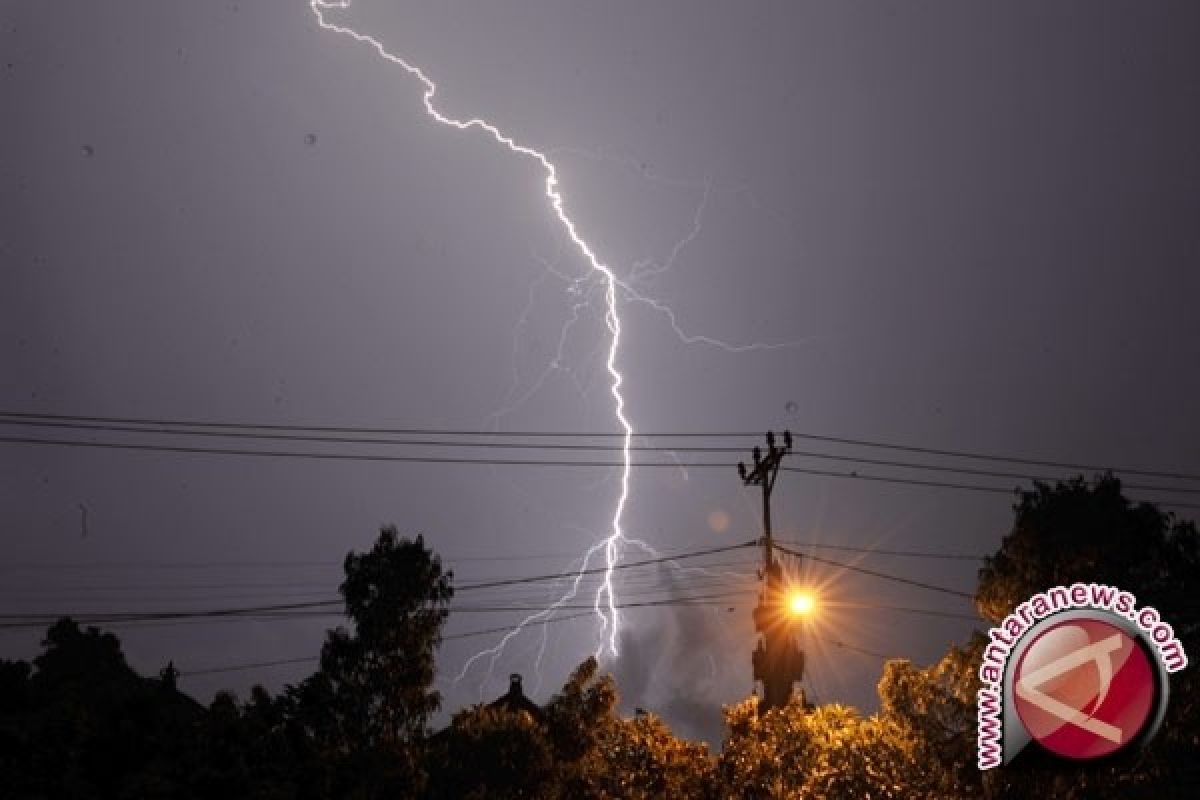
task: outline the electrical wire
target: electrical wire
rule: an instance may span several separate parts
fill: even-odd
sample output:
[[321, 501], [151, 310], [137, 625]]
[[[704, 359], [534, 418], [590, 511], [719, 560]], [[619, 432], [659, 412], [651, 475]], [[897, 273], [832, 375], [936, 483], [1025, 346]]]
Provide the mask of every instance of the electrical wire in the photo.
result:
[[[56, 614], [0, 614], [0, 629], [40, 628], [63, 617], [69, 617], [82, 624], [116, 624], [149, 621], [159, 622], [219, 618], [245, 618], [256, 617], [267, 620], [343, 616], [342, 610], [326, 609], [332, 603], [307, 603], [303, 604], [282, 604], [270, 607], [213, 609], [180, 611], [131, 612], [87, 614], [65, 612]], [[715, 604], [701, 596], [617, 604], [616, 608], [621, 609], [675, 606], [703, 606]], [[518, 607], [502, 606], [482, 606], [456, 609], [459, 613], [500, 613], [514, 611], [547, 610], [545, 606]], [[594, 606], [557, 606], [563, 609], [579, 610], [588, 609], [595, 611]], [[711, 595], [715, 598], [724, 595]]]
[[[250, 670], [302, 663], [319, 662], [320, 656], [305, 656], [293, 658], [235, 664], [181, 671], [178, 677], [183, 678]], [[893, 657], [847, 643], [842, 640], [810, 632], [805, 635], [817, 639], [827, 644], [871, 657], [887, 660]], [[458, 640], [511, 631], [511, 626], [496, 627], [445, 635], [440, 638], [444, 641]], [[554, 617], [529, 623], [530, 626], [540, 626], [577, 619], [589, 616], [594, 612], [589, 611], [560, 617]], [[896, 608], [892, 610], [920, 611], [930, 611], [926, 610]], [[885, 606], [874, 606], [878, 608], [889, 608]]]
[[[615, 432], [529, 431], [509, 432], [436, 428], [388, 428], [384, 427], [291, 425], [243, 422], [223, 422], [154, 418], [90, 416], [53, 414], [0, 410], [0, 417], [15, 421], [66, 421], [120, 425], [165, 426], [215, 429], [320, 432], [326, 433], [529, 438], [610, 438], [623, 435]], [[1125, 474], [1193, 481], [1200, 481], [1200, 474], [1045, 459], [963, 450], [907, 445], [884, 441], [799, 432], [792, 432], [792, 438], [862, 447], [986, 461], [1097, 472], [1111, 471]], [[655, 432], [637, 434], [641, 439], [686, 438], [758, 438], [762, 432]]]
[[[26, 437], [0, 436], [0, 443], [181, 454], [259, 457], [373, 463], [404, 463], [502, 466], [601, 468], [655, 468], [686, 469], [711, 468], [729, 469], [731, 464], [715, 462], [635, 461], [628, 463], [613, 461], [579, 460], [471, 458], [428, 456], [374, 455], [369, 454], [298, 451], [288, 451], [104, 442]], [[865, 481], [1013, 495], [1018, 489], [1000, 487], [863, 474], [856, 471], [843, 472], [795, 467], [782, 467], [782, 471], [817, 476], [861, 480]], [[1181, 503], [1169, 500], [1153, 500], [1156, 504], [1178, 508], [1200, 508], [1200, 504]]]
[[946, 587], [896, 575], [866, 568], [810, 554], [805, 554], [782, 545], [775, 544], [775, 548], [783, 552], [801, 559], [807, 559], [831, 566], [890, 581], [973, 600], [975, 594], [965, 591]]
[[822, 542], [793, 540], [774, 538], [774, 542], [795, 547], [809, 547], [813, 548], [856, 552], [868, 555], [954, 560], [977, 561], [983, 560], [986, 556], [980, 555], [926, 551], [897, 550], [858, 546], [844, 545]]
[[[179, 677], [183, 678], [248, 670], [303, 663], [312, 663], [320, 660], [320, 655], [299, 657], [195, 669], [180, 672]], [[464, 639], [510, 631], [512, 627], [495, 627], [491, 628], [443, 635], [440, 640], [447, 641]], [[577, 619], [591, 615], [591, 613], [578, 613], [531, 622], [528, 626], [537, 626]]]
[[736, 544], [678, 555], [666, 556], [633, 562], [626, 562], [609, 566], [586, 569], [573, 572], [498, 580], [465, 585], [455, 589], [455, 593], [505, 586], [552, 580], [561, 580], [581, 576], [605, 573], [611, 571], [635, 568], [727, 552], [757, 546], [755, 540]]
[[[354, 444], [395, 447], [495, 449], [584, 452], [717, 453], [744, 452], [744, 448], [733, 446], [659, 446], [637, 445], [623, 446], [599, 444], [549, 443], [431, 439], [389, 439], [277, 433], [255, 433], [238, 430], [232, 431], [200, 430], [175, 427], [146, 427], [53, 421], [23, 420], [14, 421], [0, 418], [0, 424], [33, 427], [62, 428], [87, 431], [264, 440], [311, 443]], [[788, 454], [798, 457], [985, 477], [1010, 478], [1026, 481], [1053, 482], [1057, 477], [1001, 470], [989, 470], [830, 453], [790, 450]], [[1200, 494], [1200, 488], [1169, 487], [1127, 484], [1130, 490], [1193, 494]]]
[[894, 657], [856, 646], [835, 638], [830, 637], [816, 636], [819, 640], [836, 647], [854, 652], [863, 655], [884, 660], [888, 660]]
[[[62, 616], [68, 616], [92, 619], [168, 619], [213, 616], [234, 616], [250, 614], [298, 611], [317, 609], [342, 604], [342, 599], [330, 599], [235, 608], [194, 610], [105, 612], [103, 615], [73, 612], [0, 614], [0, 619], [16, 620], [35, 619], [56, 619]], [[550, 581], [557, 581], [606, 572], [611, 568], [604, 567], [576, 571], [501, 580], [465, 585], [455, 589], [455, 593]], [[747, 542], [614, 565], [611, 570], [621, 571], [670, 562], [686, 560], [756, 546], [753, 541]]]

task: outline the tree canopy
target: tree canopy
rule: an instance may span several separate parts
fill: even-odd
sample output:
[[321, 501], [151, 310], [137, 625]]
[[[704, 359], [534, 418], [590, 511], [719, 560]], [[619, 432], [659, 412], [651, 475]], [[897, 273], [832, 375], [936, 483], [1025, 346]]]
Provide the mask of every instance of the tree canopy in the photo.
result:
[[[169, 661], [155, 677], [142, 677], [127, 665], [117, 636], [64, 618], [48, 628], [41, 653], [30, 662], [0, 660], [0, 795], [21, 798], [533, 798], [583, 800], [607, 798], [924, 798], [1040, 796], [1069, 798], [1190, 795], [1200, 783], [1195, 755], [1200, 749], [1200, 716], [1194, 667], [1172, 676], [1168, 714], [1161, 733], [1144, 749], [1121, 759], [1079, 766], [1037, 757], [983, 775], [975, 766], [977, 668], [986, 639], [980, 631], [927, 667], [896, 658], [883, 664], [875, 715], [833, 703], [812, 708], [798, 701], [764, 713], [752, 697], [725, 708], [726, 735], [719, 752], [675, 736], [661, 717], [641, 710], [630, 719], [617, 713], [618, 688], [593, 659], [584, 660], [548, 702], [480, 705], [459, 710], [441, 731], [429, 729], [441, 697], [432, 689], [441, 634], [453, 595], [453, 578], [420, 536], [410, 539], [384, 527], [369, 552], [347, 554], [341, 588], [347, 623], [328, 632], [314, 674], [276, 696], [257, 686], [245, 701], [223, 691], [205, 708], [179, 691], [179, 671]], [[1018, 498], [1013, 527], [980, 571], [976, 600], [983, 617], [996, 622], [1035, 592], [1080, 580], [1113, 584], [1158, 607], [1190, 653], [1200, 652], [1200, 606], [1190, 597], [1200, 576], [1200, 545], [1195, 527], [1149, 505], [1129, 503], [1115, 477], [1036, 486]]]

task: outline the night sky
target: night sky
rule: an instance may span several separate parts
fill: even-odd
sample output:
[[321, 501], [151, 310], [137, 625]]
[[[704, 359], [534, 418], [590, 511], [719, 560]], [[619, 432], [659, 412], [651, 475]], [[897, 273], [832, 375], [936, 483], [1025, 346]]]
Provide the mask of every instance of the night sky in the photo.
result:
[[[376, 37], [438, 82], [437, 106], [448, 115], [480, 116], [556, 162], [569, 215], [602, 260], [660, 309], [620, 292], [625, 410], [638, 432], [797, 432], [1060, 461], [1199, 473], [1200, 320], [1200, 7], [1193, 3], [436, 2], [361, 1], [329, 18]], [[0, 409], [7, 412], [387, 428], [616, 433], [601, 288], [547, 205], [540, 168], [481, 133], [450, 130], [424, 114], [421, 83], [349, 38], [321, 30], [305, 1], [0, 3]], [[334, 596], [344, 553], [369, 548], [383, 523], [427, 538], [462, 583], [559, 572], [609, 531], [620, 470], [311, 460], [58, 447], [0, 442], [0, 613], [185, 609], [276, 603]], [[773, 504], [778, 537], [843, 546], [975, 555], [993, 552], [1012, 521], [1012, 495], [793, 474], [781, 475]], [[749, 693], [753, 593], [718, 605], [627, 610], [618, 658], [605, 657], [627, 708], [657, 709], [681, 734], [719, 740], [719, 707]], [[727, 461], [728, 467], [635, 469], [624, 529], [666, 553], [725, 547], [759, 535], [758, 494], [742, 486], [734, 466], [746, 453], [678, 454], [679, 461]], [[873, 708], [881, 659], [843, 646], [929, 663], [981, 623], [876, 609], [839, 610], [806, 645], [815, 697]], [[315, 655], [331, 617], [116, 626], [132, 665], [153, 674], [170, 659], [185, 671]], [[453, 681], [467, 658], [498, 635], [446, 641], [437, 678], [448, 711], [501, 693], [515, 670], [540, 702], [597, 646], [598, 626], [587, 617], [523, 634], [495, 661]], [[617, 581], [631, 601], [754, 587], [754, 549], [687, 561], [738, 574], [718, 580], [671, 568], [630, 570]], [[831, 600], [972, 613], [970, 601], [807, 562], [806, 575]], [[814, 549], [826, 557], [970, 592], [979, 562]], [[295, 664], [182, 678], [195, 697], [299, 681], [314, 666]], [[1029, 482], [792, 458], [789, 465], [1008, 488]], [[540, 584], [459, 596], [459, 605], [547, 602], [562, 588]], [[134, 442], [145, 436], [0, 425], [0, 436]], [[520, 613], [452, 612], [448, 635], [510, 625]], [[33, 657], [41, 629], [0, 630], [0, 657]], [[864, 449], [800, 439], [797, 449], [862, 456]], [[756, 437], [700, 440], [749, 449]], [[330, 452], [402, 452], [342, 444]]]

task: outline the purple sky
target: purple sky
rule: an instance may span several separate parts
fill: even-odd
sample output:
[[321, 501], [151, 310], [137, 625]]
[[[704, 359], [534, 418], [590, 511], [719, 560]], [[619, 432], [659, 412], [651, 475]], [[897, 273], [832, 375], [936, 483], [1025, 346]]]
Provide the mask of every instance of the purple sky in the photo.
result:
[[[1060, 460], [1200, 472], [1196, 415], [1200, 272], [1200, 9], [1194, 3], [460, 3], [413, 4], [360, 0], [337, 20], [375, 36], [435, 79], [445, 113], [486, 118], [557, 163], [570, 215], [607, 265], [669, 307], [683, 331], [731, 343], [792, 343], [786, 348], [738, 353], [681, 341], [662, 312], [621, 297], [627, 413], [639, 431], [796, 431]], [[539, 168], [478, 133], [453, 132], [424, 115], [419, 83], [347, 38], [318, 30], [306, 2], [53, 4], [0, 2], [0, 410], [69, 414], [407, 428], [617, 431], [603, 360], [607, 342], [600, 295], [567, 291], [587, 270], [546, 206]], [[559, 571], [606, 531], [617, 488], [616, 470], [345, 463], [74, 449], [0, 443], [0, 611], [197, 608], [332, 595], [345, 551], [369, 547], [382, 523], [426, 536], [463, 582]], [[994, 550], [1012, 518], [1008, 496], [788, 474], [775, 491], [779, 535], [843, 545], [983, 554]], [[684, 734], [713, 737], [718, 707], [751, 689], [749, 600], [717, 609], [629, 610], [617, 673], [626, 703], [662, 711]], [[757, 535], [757, 497], [729, 470], [637, 470], [625, 528], [666, 552], [719, 547]], [[120, 628], [132, 664], [151, 672], [171, 658], [184, 670], [315, 654], [328, 620], [280, 620]], [[541, 701], [595, 645], [596, 628], [586, 620], [551, 626], [538, 680], [539, 635], [524, 635], [498, 660], [493, 681], [479, 668], [450, 683], [466, 658], [495, 637], [448, 641], [438, 657], [448, 709], [502, 692], [512, 670]], [[860, 647], [928, 663], [972, 629], [968, 621], [869, 611], [842, 615], [835, 636]], [[819, 697], [872, 707], [880, 660], [811, 641], [811, 687]], [[845, 574], [827, 590], [845, 601], [970, 611], [966, 601]], [[974, 562], [868, 557], [862, 565], [962, 589], [974, 587]], [[194, 694], [299, 681], [309, 664], [189, 678]], [[644, 572], [627, 580], [630, 598], [689, 591], [694, 575]], [[0, 658], [34, 655], [39, 631], [0, 631]], [[515, 614], [454, 613], [449, 634], [508, 624]], [[561, 367], [546, 374], [574, 302], [590, 301], [564, 340]], [[753, 550], [707, 559], [735, 572], [752, 573]], [[460, 600], [505, 602], [551, 596], [528, 588]]]

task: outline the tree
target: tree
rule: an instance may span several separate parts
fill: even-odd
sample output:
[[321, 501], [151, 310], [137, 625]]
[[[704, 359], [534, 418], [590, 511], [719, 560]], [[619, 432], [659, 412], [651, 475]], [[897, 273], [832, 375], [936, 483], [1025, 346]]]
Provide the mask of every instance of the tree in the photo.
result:
[[584, 757], [580, 770], [585, 786], [573, 795], [582, 798], [621, 798], [625, 800], [647, 800], [666, 797], [687, 800], [715, 797], [715, 763], [706, 746], [677, 738], [657, 715], [642, 712], [630, 720], [612, 716], [603, 722], [594, 747]]
[[436, 798], [483, 800], [487, 798], [514, 800], [521, 798], [552, 798], [561, 796], [561, 775], [555, 760], [552, 746], [544, 728], [527, 712], [477, 705], [456, 714], [450, 727], [436, 738], [438, 751], [431, 781], [432, 796]]
[[[598, 748], [607, 726], [613, 722], [617, 696], [611, 676], [598, 674], [598, 662], [590, 657], [575, 669], [561, 690], [542, 709], [538, 720], [525, 711], [509, 711], [502, 708], [477, 706], [456, 715], [450, 727], [436, 736], [429, 760], [433, 794], [437, 797], [481, 796], [554, 798], [558, 797], [589, 798], [586, 758]], [[463, 764], [471, 764], [471, 770], [463, 771]]]
[[32, 757], [29, 748], [30, 744], [26, 724], [31, 703], [30, 680], [32, 669], [28, 662], [0, 660], [0, 784], [16, 789], [25, 780], [21, 773], [27, 772], [27, 766]]
[[434, 675], [434, 658], [452, 594], [451, 573], [443, 571], [440, 559], [425, 546], [422, 538], [400, 538], [395, 528], [385, 527], [369, 553], [347, 555], [344, 563], [345, 579], [339, 588], [353, 631], [342, 627], [330, 631], [322, 648], [319, 671], [300, 685], [288, 689], [288, 714], [293, 733], [303, 740], [298, 746], [321, 765], [319, 783], [327, 794], [362, 797], [415, 796], [421, 788], [420, 752], [429, 717], [440, 705], [440, 695], [431, 689]]
[[976, 765], [976, 695], [979, 688], [977, 670], [986, 640], [978, 631], [964, 647], [953, 646], [937, 663], [923, 669], [906, 660], [894, 659], [886, 663], [877, 689], [881, 704], [880, 716], [893, 722], [901, 728], [913, 745], [913, 759], [943, 797], [977, 797], [981, 790], [980, 772]]
[[1051, 486], [1038, 482], [1032, 491], [1023, 492], [1014, 508], [1016, 515], [1013, 530], [1005, 537], [998, 552], [986, 560], [980, 576], [976, 600], [981, 615], [996, 623], [1032, 594], [1057, 585], [1068, 585], [1076, 581], [1107, 583], [1134, 592], [1142, 605], [1153, 605], [1194, 634], [1197, 622], [1196, 605], [1189, 582], [1200, 578], [1200, 545], [1195, 526], [1146, 503], [1134, 504], [1123, 496], [1119, 480], [1107, 474], [1090, 485], [1081, 478]]
[[759, 714], [756, 698], [725, 709], [726, 719], [730, 731], [718, 761], [719, 796], [747, 800], [819, 800], [848, 797], [895, 798], [941, 797], [926, 765], [917, 761], [918, 749], [909, 732], [894, 719], [884, 716], [862, 717], [854, 708], [833, 704], [808, 709], [794, 698], [786, 707]]
[[706, 746], [678, 740], [656, 715], [641, 714], [629, 721], [616, 715], [617, 690], [610, 676], [599, 674], [596, 659], [588, 658], [572, 674], [561, 690], [535, 715], [525, 710], [511, 710], [499, 705], [473, 707], [456, 714], [449, 728], [434, 737], [430, 763], [432, 797], [441, 798], [566, 798], [577, 800], [672, 798], [706, 798], [712, 796], [713, 763]]
[[613, 715], [618, 700], [615, 684], [610, 675], [599, 675], [599, 665], [595, 658], [589, 657], [575, 669], [561, 691], [553, 697], [544, 709], [547, 729], [557, 760], [567, 764], [578, 764], [588, 752], [595, 747], [602, 733], [602, 723]]
[[258, 798], [413, 797], [422, 795], [421, 757], [427, 722], [440, 700], [432, 688], [433, 658], [451, 594], [450, 577], [420, 539], [401, 539], [391, 528], [383, 530], [371, 552], [347, 555], [341, 591], [352, 628], [330, 631], [316, 674], [276, 699], [258, 687], [244, 706], [230, 693], [220, 692], [207, 709], [177, 691], [179, 672], [170, 662], [157, 679], [142, 678], [127, 665], [117, 636], [62, 619], [47, 631], [43, 652], [31, 664], [0, 661], [0, 796], [184, 798], [237, 796]]
[[0, 668], [0, 737], [3, 741], [0, 784], [10, 796], [133, 797], [191, 797], [181, 766], [193, 745], [193, 727], [203, 712], [197, 704], [161, 682], [140, 677], [127, 665], [117, 636], [91, 627], [83, 629], [66, 617], [48, 628], [41, 653], [33, 660], [33, 670], [20, 662]]

